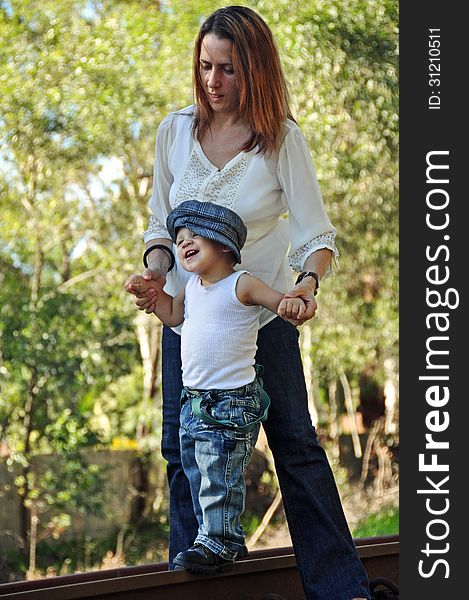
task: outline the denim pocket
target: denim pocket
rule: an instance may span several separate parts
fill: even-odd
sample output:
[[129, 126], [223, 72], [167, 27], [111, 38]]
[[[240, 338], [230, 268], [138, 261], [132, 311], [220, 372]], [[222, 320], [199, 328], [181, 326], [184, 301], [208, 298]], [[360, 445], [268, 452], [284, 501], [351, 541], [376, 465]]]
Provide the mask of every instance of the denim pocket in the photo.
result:
[[261, 415], [261, 410], [260, 401], [257, 395], [253, 395], [236, 401], [232, 407], [231, 420], [240, 426], [246, 425], [258, 420]]
[[261, 415], [260, 416], [260, 411], [256, 414], [252, 413], [248, 411], [244, 411], [243, 414], [244, 423], [242, 424], [249, 424], [258, 419]]
[[260, 399], [258, 394], [253, 394], [243, 397], [237, 398], [233, 398], [232, 404], [234, 411], [239, 409], [254, 413], [258, 413], [260, 410]]
[[243, 398], [240, 404], [240, 408], [242, 408], [244, 423], [242, 424], [248, 424], [258, 419], [261, 415], [261, 403], [259, 395], [256, 390], [256, 392], [249, 395]]
[[259, 418], [261, 410], [259, 397], [256, 393], [248, 396], [225, 396], [212, 403], [207, 403], [204, 407], [209, 415], [218, 420], [229, 421], [239, 426], [248, 424]]

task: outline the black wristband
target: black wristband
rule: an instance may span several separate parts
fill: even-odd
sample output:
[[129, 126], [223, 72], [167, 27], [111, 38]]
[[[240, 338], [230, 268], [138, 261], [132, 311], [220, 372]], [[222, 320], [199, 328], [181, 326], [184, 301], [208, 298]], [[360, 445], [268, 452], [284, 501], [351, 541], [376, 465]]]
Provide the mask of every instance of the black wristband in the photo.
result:
[[148, 268], [148, 264], [147, 259], [148, 254], [155, 249], [159, 249], [163, 250], [167, 252], [170, 259], [170, 264], [167, 270], [167, 272], [171, 271], [175, 263], [175, 259], [173, 251], [167, 246], [162, 244], [154, 244], [145, 250], [143, 257], [143, 263], [146, 268]]
[[319, 276], [314, 272], [303, 272], [301, 273], [300, 273], [295, 283], [295, 285], [299, 283], [306, 277], [310, 276], [314, 278], [316, 282], [316, 288], [314, 292], [314, 295], [316, 295], [318, 291], [319, 287]]

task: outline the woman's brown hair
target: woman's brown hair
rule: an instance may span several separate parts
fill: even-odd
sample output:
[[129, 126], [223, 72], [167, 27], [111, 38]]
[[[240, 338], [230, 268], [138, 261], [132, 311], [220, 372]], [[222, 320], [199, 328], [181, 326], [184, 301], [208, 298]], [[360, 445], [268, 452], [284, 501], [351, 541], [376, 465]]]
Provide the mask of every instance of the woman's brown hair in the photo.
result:
[[288, 93], [285, 79], [282, 70], [278, 51], [274, 38], [268, 26], [258, 14], [249, 8], [240, 6], [229, 6], [217, 10], [209, 16], [201, 26], [195, 42], [193, 62], [193, 74], [195, 97], [197, 109], [192, 129], [200, 140], [210, 127], [213, 113], [209, 103], [201, 75], [199, 64], [202, 42], [206, 34], [213, 34], [222, 39], [229, 39], [232, 43], [232, 62], [238, 88], [240, 101], [239, 109], [241, 116], [251, 127], [252, 135], [241, 150], [248, 151], [257, 146], [259, 153], [277, 150], [281, 142], [285, 120], [292, 117], [288, 101]]

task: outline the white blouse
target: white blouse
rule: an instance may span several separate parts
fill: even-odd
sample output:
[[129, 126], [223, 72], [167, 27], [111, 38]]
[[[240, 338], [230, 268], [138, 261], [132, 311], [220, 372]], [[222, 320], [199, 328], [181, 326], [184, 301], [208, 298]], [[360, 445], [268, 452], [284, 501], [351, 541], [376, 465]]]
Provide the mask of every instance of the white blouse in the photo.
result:
[[[149, 226], [142, 236], [145, 242], [157, 238], [170, 238], [165, 225], [168, 214], [180, 203], [187, 200], [210, 201], [227, 207], [237, 212], [245, 222], [248, 232], [246, 243], [241, 252], [242, 263], [235, 268], [247, 270], [278, 291], [285, 292], [293, 288], [293, 274], [291, 269], [302, 271], [307, 257], [320, 248], [330, 248], [337, 260], [338, 254], [335, 244], [335, 230], [326, 213], [308, 147], [299, 127], [291, 120], [286, 121], [284, 141], [277, 153], [256, 154], [256, 148], [248, 152], [242, 151], [220, 169], [211, 163], [192, 134], [193, 105], [167, 116], [161, 123], [157, 131], [152, 196], [148, 203], [151, 213]], [[176, 265], [168, 274], [165, 290], [172, 296], [187, 283], [190, 274], [180, 268], [175, 247]], [[277, 316], [264, 308], [259, 319], [261, 327]]]

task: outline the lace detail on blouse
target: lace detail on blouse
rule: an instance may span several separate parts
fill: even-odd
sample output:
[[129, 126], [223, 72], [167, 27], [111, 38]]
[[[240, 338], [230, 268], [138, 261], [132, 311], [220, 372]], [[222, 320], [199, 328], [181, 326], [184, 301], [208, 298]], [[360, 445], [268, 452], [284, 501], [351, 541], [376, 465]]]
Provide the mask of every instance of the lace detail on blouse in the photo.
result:
[[152, 214], [149, 219], [148, 228], [143, 232], [142, 237], [145, 239], [150, 233], [152, 238], [170, 238], [169, 234], [165, 226]]
[[246, 155], [228, 169], [217, 172], [213, 180], [207, 188], [205, 199], [219, 204], [232, 210], [234, 210], [236, 202], [238, 191], [248, 163], [248, 157]]
[[192, 150], [189, 160], [184, 171], [183, 177], [175, 195], [174, 208], [176, 207], [184, 201], [197, 199], [200, 188], [209, 177], [211, 173], [210, 169], [209, 169], [202, 164], [194, 150]]
[[196, 200], [207, 202], [212, 202], [234, 210], [236, 202], [238, 191], [248, 163], [248, 157], [244, 156], [237, 161], [230, 167], [217, 171], [213, 171], [203, 164], [194, 148], [191, 154], [182, 179], [175, 196], [175, 207], [187, 200]]
[[[297, 272], [300, 272], [304, 270], [304, 264], [307, 258], [315, 251], [324, 248], [330, 249], [333, 253], [333, 261], [335, 266], [338, 267], [339, 252], [335, 244], [335, 233], [331, 231], [317, 236], [307, 243], [299, 248], [292, 254], [289, 257], [289, 263], [292, 269]], [[327, 274], [331, 272], [333, 268], [329, 267]]]

